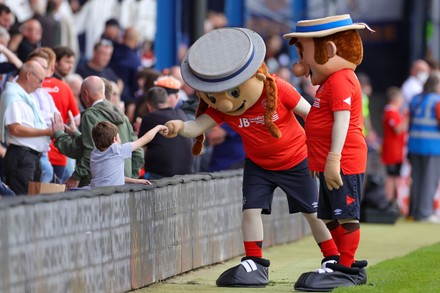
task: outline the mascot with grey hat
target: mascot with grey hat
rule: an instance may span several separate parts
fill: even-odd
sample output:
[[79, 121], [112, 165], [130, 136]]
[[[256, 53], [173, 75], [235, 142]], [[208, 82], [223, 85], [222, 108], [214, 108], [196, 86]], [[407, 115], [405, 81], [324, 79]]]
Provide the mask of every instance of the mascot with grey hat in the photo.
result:
[[317, 205], [318, 197], [316, 181], [309, 174], [305, 133], [295, 117], [295, 112], [306, 120], [310, 107], [309, 103], [287, 82], [269, 73], [264, 62], [266, 48], [263, 40], [256, 32], [243, 28], [220, 28], [212, 31], [202, 36], [190, 47], [181, 64], [182, 76], [186, 83], [195, 89], [200, 100], [194, 121], [171, 120], [165, 124], [169, 129], [169, 137], [181, 136], [197, 138], [193, 148], [193, 155], [201, 154], [204, 138], [204, 132], [223, 122], [227, 124], [241, 136], [246, 154], [243, 178], [243, 206], [242, 231], [245, 255], [240, 264], [225, 271], [216, 281], [217, 286], [244, 287], [263, 287], [267, 285], [270, 261], [262, 257], [263, 233], [262, 214], [270, 214], [274, 189], [280, 187], [286, 194], [290, 213], [301, 212], [309, 223], [314, 238], [320, 248], [325, 260], [339, 258], [339, 253], [329, 231], [323, 222], [317, 218]]
[[[320, 186], [318, 210], [318, 217], [326, 223], [338, 248], [339, 258], [324, 262], [321, 271], [304, 273], [295, 284], [295, 289], [308, 291], [312, 289], [316, 290], [331, 289], [335, 287], [357, 285], [366, 283], [365, 261], [355, 261], [355, 255], [360, 239], [360, 202], [367, 157], [367, 147], [363, 133], [362, 98], [361, 88], [354, 71], [363, 59], [363, 46], [358, 30], [366, 28], [372, 31], [365, 23], [353, 23], [350, 15], [344, 14], [317, 19], [298, 21], [295, 32], [284, 35], [284, 39], [289, 39], [289, 44], [296, 46], [299, 58], [299, 62], [293, 66], [293, 71], [296, 76], [310, 77], [312, 84], [319, 86], [305, 126], [309, 159], [309, 168], [313, 177], [319, 178]], [[331, 283], [324, 273], [333, 273], [337, 282]]]

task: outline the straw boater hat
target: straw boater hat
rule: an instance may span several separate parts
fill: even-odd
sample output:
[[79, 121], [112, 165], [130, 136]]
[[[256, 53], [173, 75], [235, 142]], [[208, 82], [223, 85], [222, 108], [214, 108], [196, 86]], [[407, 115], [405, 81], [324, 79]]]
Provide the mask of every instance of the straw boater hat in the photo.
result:
[[235, 87], [241, 84], [252, 77], [257, 71], [263, 62], [265, 57], [266, 49], [264, 41], [258, 34], [251, 30], [243, 28], [221, 28], [209, 32], [201, 37], [190, 47], [183, 59], [181, 65], [181, 73], [184, 80], [187, 84], [198, 91], [211, 93], [222, 92]]
[[296, 28], [296, 32], [294, 32], [283, 35], [283, 39], [298, 38], [307, 38], [322, 37], [330, 35], [339, 32], [354, 29], [362, 29], [366, 28], [372, 31], [367, 24], [363, 23], [353, 23], [353, 22], [349, 14], [345, 14], [343, 15], [338, 15], [322, 18], [310, 20], [302, 20], [297, 22]]

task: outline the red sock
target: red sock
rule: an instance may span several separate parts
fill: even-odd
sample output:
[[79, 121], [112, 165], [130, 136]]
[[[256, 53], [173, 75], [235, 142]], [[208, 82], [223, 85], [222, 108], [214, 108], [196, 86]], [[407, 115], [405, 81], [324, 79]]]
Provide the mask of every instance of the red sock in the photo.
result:
[[329, 222], [326, 225], [329, 230], [331, 234], [335, 244], [339, 251], [340, 243], [340, 236], [342, 232], [341, 231], [341, 227], [338, 221], [336, 219], [335, 221]]
[[318, 244], [324, 257], [335, 256], [339, 255], [338, 248], [337, 248], [333, 239], [328, 239]]
[[244, 245], [246, 256], [251, 257], [256, 257], [261, 258], [262, 256], [262, 242], [264, 241], [244, 241]]
[[340, 255], [340, 259], [339, 263], [350, 268], [355, 259], [355, 254], [359, 244], [360, 238], [360, 223], [345, 223], [341, 225], [340, 245], [339, 248]]

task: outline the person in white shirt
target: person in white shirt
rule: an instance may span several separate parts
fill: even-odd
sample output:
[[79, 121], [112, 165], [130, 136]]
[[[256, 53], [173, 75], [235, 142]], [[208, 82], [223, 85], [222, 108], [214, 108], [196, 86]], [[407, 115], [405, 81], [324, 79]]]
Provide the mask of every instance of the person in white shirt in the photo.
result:
[[421, 93], [423, 89], [424, 84], [428, 78], [430, 72], [430, 68], [428, 63], [423, 60], [419, 59], [414, 61], [411, 67], [410, 75], [404, 82], [401, 87], [402, 94], [404, 99], [403, 108], [405, 112], [408, 108], [410, 102], [414, 96]]
[[5, 176], [5, 183], [18, 195], [27, 194], [29, 181], [40, 181], [40, 174], [39, 159], [53, 133], [52, 129], [48, 127], [42, 116], [41, 112], [30, 94], [40, 87], [46, 75], [44, 68], [35, 61], [27, 61], [21, 69], [18, 78], [15, 82], [8, 82], [0, 99], [0, 134], [3, 142], [7, 142], [8, 146], [4, 160]]

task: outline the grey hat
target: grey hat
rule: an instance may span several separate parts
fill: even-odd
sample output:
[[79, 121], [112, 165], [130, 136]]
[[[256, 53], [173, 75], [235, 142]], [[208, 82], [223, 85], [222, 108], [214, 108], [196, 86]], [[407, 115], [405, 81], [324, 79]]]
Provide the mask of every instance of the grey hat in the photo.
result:
[[221, 28], [209, 32], [201, 37], [190, 47], [185, 55], [181, 64], [181, 73], [184, 80], [191, 87], [199, 91], [211, 93], [225, 91], [233, 88], [241, 84], [252, 77], [264, 61], [266, 50], [265, 44], [261, 36], [251, 30], [243, 28]]

